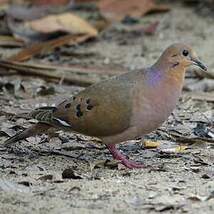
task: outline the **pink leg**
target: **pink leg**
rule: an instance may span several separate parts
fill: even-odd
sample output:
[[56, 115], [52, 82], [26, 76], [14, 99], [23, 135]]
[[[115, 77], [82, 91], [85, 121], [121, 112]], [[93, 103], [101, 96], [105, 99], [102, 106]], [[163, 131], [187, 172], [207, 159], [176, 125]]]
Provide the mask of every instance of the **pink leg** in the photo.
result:
[[132, 169], [135, 168], [142, 168], [145, 166], [142, 164], [140, 164], [133, 161], [129, 160], [117, 150], [115, 144], [108, 144], [110, 145], [106, 145], [109, 150], [111, 153], [114, 159], [121, 161], [122, 164], [128, 168]]

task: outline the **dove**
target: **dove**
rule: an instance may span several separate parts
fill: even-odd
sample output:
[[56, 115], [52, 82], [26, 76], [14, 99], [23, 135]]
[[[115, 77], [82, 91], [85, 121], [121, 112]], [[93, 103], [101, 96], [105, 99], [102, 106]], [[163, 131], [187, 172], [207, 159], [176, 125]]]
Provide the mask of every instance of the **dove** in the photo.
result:
[[29, 113], [31, 117], [37, 119], [38, 123], [27, 129], [19, 133], [5, 141], [4, 145], [7, 146], [31, 136], [45, 133], [52, 128], [62, 129], [66, 131], [75, 132], [82, 134], [99, 138], [106, 146], [114, 158], [130, 169], [144, 167], [144, 164], [130, 160], [117, 149], [116, 145], [125, 141], [131, 140], [149, 133], [158, 128], [168, 118], [172, 111], [176, 108], [176, 104], [181, 94], [185, 76], [185, 72], [188, 66], [195, 65], [205, 71], [208, 69], [199, 59], [194, 51], [189, 45], [181, 43], [176, 43], [171, 45], [164, 51], [156, 62], [150, 67], [139, 70], [128, 72], [123, 74], [95, 84], [88, 87], [81, 91], [76, 95], [64, 101], [55, 107], [44, 107], [38, 108]]

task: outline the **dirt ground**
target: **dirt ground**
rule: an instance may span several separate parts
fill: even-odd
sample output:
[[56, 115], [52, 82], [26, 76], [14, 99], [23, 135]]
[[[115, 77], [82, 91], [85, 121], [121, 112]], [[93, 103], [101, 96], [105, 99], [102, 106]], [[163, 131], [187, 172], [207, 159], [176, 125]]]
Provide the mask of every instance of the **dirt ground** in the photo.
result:
[[[9, 149], [0, 147], [0, 213], [15, 213], [19, 214], [30, 213], [75, 213], [156, 213], [160, 212], [167, 213], [214, 213], [214, 155], [213, 132], [206, 131], [212, 126], [214, 112], [213, 103], [214, 89], [208, 91], [212, 99], [194, 99], [195, 95], [200, 91], [200, 87], [191, 92], [184, 91], [176, 110], [166, 123], [158, 130], [145, 137], [154, 140], [161, 140], [162, 146], [152, 149], [144, 149], [143, 138], [117, 146], [132, 159], [145, 163], [148, 168], [136, 170], [125, 169], [119, 164], [113, 161], [109, 152], [94, 139], [79, 135], [60, 132], [58, 137], [54, 137], [48, 143], [46, 136], [32, 137], [13, 146]], [[78, 64], [122, 66], [131, 70], [142, 68], [153, 63], [164, 49], [173, 42], [182, 41], [191, 44], [203, 61], [209, 67], [209, 71], [214, 71], [213, 51], [214, 43], [214, 32], [213, 17], [199, 15], [197, 9], [179, 4], [172, 4], [169, 12], [162, 14], [154, 14], [143, 17], [144, 24], [159, 20], [159, 25], [154, 35], [134, 35], [121, 30], [123, 26], [116, 24], [110, 28], [94, 42], [89, 42], [76, 48], [64, 47], [63, 51], [68, 53], [60, 59], [63, 63]], [[27, 112], [39, 105], [57, 103], [65, 97], [69, 97], [83, 88], [62, 84], [46, 83], [43, 79], [21, 76], [3, 76], [2, 81], [21, 81], [28, 93], [21, 91], [24, 100], [0, 90], [0, 131], [11, 135], [20, 130], [29, 126], [33, 121], [20, 118], [13, 118], [8, 114]], [[55, 87], [55, 94], [46, 96], [31, 96], [39, 86], [45, 86]], [[186, 149], [179, 152], [166, 152], [167, 149], [179, 148], [177, 144], [182, 141], [186, 144]], [[196, 80], [188, 77], [185, 88], [189, 88]], [[0, 53], [5, 56], [16, 50], [0, 49]], [[4, 142], [7, 137], [0, 133], [0, 143]], [[49, 59], [54, 56], [48, 55], [44, 60]], [[173, 142], [170, 146], [165, 141]]]

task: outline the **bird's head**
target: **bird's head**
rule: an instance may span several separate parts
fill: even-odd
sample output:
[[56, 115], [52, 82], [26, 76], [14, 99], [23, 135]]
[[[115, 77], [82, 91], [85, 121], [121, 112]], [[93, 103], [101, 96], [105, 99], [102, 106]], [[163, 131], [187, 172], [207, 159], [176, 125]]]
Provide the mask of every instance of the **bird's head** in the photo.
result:
[[185, 70], [188, 66], [195, 65], [199, 67], [206, 72], [207, 68], [199, 59], [196, 54], [192, 49], [191, 47], [185, 44], [180, 43], [176, 43], [168, 47], [163, 53], [157, 63], [160, 64], [162, 65], [160, 66], [166, 66], [171, 70], [177, 69], [180, 68]]

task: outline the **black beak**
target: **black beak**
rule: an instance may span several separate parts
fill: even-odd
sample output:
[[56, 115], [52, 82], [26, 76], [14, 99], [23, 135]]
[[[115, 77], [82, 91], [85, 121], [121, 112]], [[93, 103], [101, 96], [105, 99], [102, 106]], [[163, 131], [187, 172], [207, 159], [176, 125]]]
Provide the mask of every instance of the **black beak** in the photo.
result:
[[196, 59], [193, 59], [192, 57], [191, 61], [196, 65], [202, 69], [202, 70], [207, 71], [207, 67], [200, 61]]

